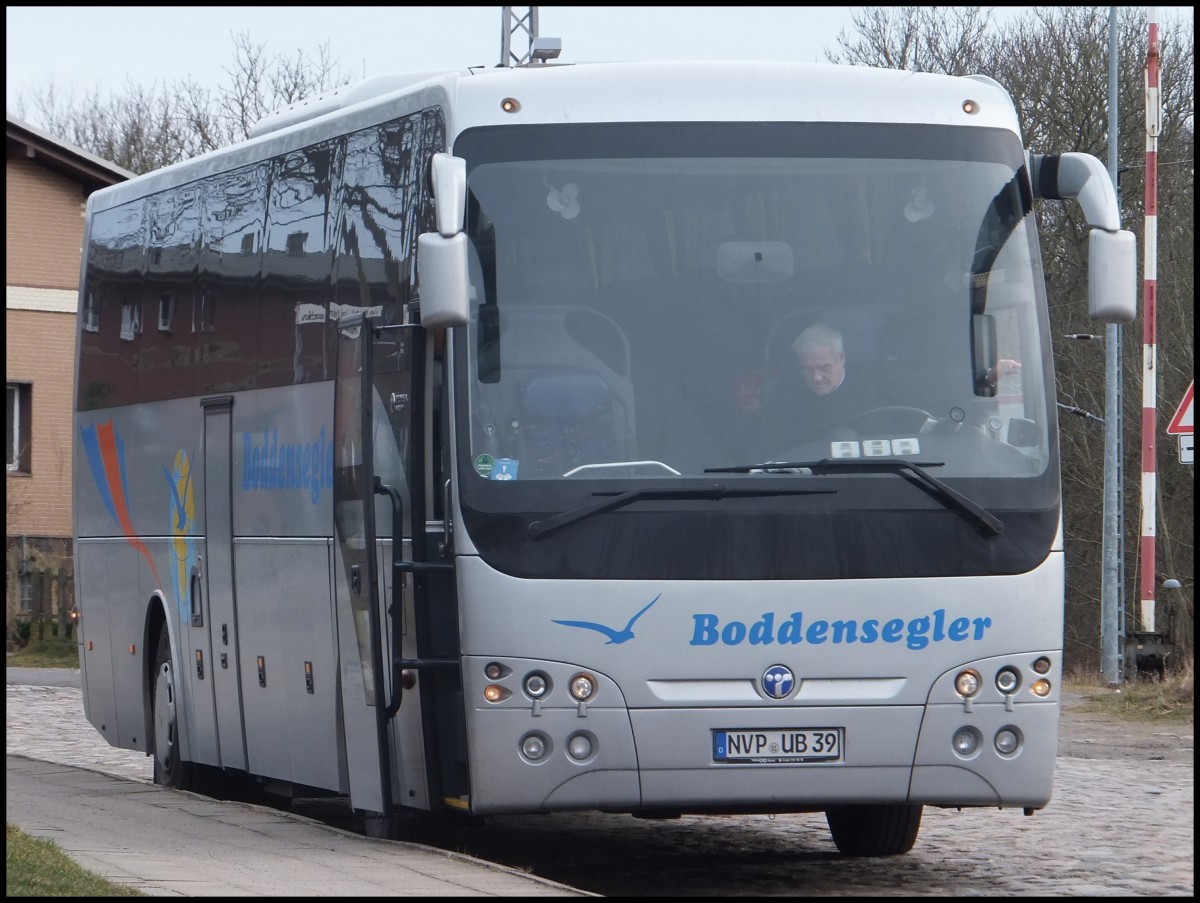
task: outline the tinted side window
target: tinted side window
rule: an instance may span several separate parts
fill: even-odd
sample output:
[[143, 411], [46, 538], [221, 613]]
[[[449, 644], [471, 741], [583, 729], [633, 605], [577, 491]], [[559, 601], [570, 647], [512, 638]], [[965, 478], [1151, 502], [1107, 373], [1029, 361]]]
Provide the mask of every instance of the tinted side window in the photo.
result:
[[338, 228], [336, 301], [339, 308], [373, 309], [388, 322], [401, 322], [403, 305], [414, 299], [416, 237], [431, 219], [427, 186], [430, 154], [443, 146], [439, 115], [429, 111], [350, 134], [347, 143], [341, 220]]
[[193, 336], [194, 392], [203, 394], [253, 388], [256, 383], [259, 320], [258, 307], [267, 188], [267, 165], [259, 164], [219, 175], [204, 183], [204, 208], [199, 278], [189, 325]]
[[146, 206], [148, 223], [146, 269], [138, 317], [136, 369], [139, 401], [186, 397], [192, 393], [193, 336], [189, 325], [195, 298], [202, 210], [200, 189], [196, 186], [184, 186], [149, 198]]
[[270, 184], [258, 333], [259, 387], [284, 385], [332, 378], [333, 348], [326, 345], [326, 325], [331, 294], [337, 188], [341, 174], [343, 143], [339, 140], [309, 147], [274, 160]]
[[[390, 325], [405, 321], [405, 306], [415, 300], [416, 265], [415, 258], [417, 236], [430, 227], [432, 213], [427, 180], [432, 153], [445, 147], [440, 112], [428, 111], [351, 134], [347, 140], [342, 193], [342, 214], [338, 225], [334, 316], [362, 310]], [[377, 431], [375, 447], [377, 473], [390, 485], [405, 485], [405, 474], [412, 478], [413, 405], [383, 404], [390, 399], [413, 395], [413, 330], [404, 329], [380, 334], [374, 354], [374, 383], [381, 416], [385, 410], [390, 429], [385, 434]], [[405, 501], [405, 533], [409, 533], [411, 510]], [[331, 333], [337, 322], [331, 317]]]
[[136, 402], [135, 337], [134, 317], [141, 301], [145, 240], [143, 214], [144, 201], [135, 202], [95, 214], [90, 227], [84, 288], [81, 294], [79, 396], [77, 404], [80, 411]]

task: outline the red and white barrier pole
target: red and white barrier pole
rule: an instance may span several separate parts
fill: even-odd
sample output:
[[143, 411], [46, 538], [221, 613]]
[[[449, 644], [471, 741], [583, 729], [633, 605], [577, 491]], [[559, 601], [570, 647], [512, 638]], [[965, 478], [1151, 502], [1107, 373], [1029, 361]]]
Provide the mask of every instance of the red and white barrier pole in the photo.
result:
[[1156, 353], [1157, 231], [1157, 144], [1161, 123], [1161, 107], [1159, 87], [1159, 40], [1158, 7], [1149, 7], [1149, 38], [1145, 77], [1146, 127], [1146, 153], [1143, 315], [1144, 319], [1142, 449], [1143, 459], [1142, 478], [1140, 562], [1140, 596], [1138, 631], [1148, 633], [1155, 632], [1156, 522], [1156, 434], [1157, 382]]

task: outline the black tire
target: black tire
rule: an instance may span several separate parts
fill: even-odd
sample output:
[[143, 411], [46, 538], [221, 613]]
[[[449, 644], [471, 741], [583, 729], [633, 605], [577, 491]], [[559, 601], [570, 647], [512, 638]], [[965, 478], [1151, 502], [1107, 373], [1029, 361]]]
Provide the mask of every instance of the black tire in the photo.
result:
[[901, 804], [877, 804], [873, 805], [851, 805], [828, 810], [826, 816], [833, 839], [840, 853], [847, 856], [866, 857], [877, 857], [897, 855], [909, 852], [915, 844], [920, 826], [924, 806]]
[[190, 763], [183, 760], [181, 753], [181, 741], [182, 721], [178, 708], [178, 692], [167, 630], [164, 625], [159, 637], [155, 660], [152, 697], [153, 747], [153, 776], [155, 784], [180, 789], [190, 789], [192, 782]]

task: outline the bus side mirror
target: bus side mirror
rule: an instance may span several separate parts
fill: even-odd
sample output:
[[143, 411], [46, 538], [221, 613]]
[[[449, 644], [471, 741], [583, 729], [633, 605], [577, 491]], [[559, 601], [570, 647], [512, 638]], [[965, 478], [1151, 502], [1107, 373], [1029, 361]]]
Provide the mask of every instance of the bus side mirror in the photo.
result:
[[466, 161], [446, 153], [435, 153], [431, 160], [431, 179], [437, 230], [442, 236], [449, 237], [462, 231], [465, 219], [466, 197]]
[[1088, 286], [1089, 292], [1089, 314], [1092, 319], [1108, 323], [1131, 323], [1136, 315], [1136, 239], [1132, 232], [1125, 230], [1108, 231], [1093, 228], [1089, 234]]
[[466, 203], [466, 162], [447, 153], [435, 153], [431, 161], [431, 178], [437, 231], [418, 236], [417, 261], [421, 324], [427, 328], [452, 327], [466, 325], [469, 318], [469, 285], [467, 259], [467, 241], [463, 231]]
[[1132, 232], [1120, 229], [1120, 208], [1113, 182], [1099, 159], [1087, 153], [1072, 152], [1059, 155], [1027, 154], [1033, 197], [1044, 199], [1072, 199], [1078, 203], [1089, 227], [1089, 258], [1088, 262], [1089, 314], [1092, 319], [1112, 323], [1129, 323], [1136, 317], [1136, 241]]
[[467, 238], [460, 232], [450, 237], [435, 233], [423, 233], [418, 238], [417, 260], [421, 324], [427, 328], [453, 327], [467, 325], [469, 318], [469, 288], [467, 258]]

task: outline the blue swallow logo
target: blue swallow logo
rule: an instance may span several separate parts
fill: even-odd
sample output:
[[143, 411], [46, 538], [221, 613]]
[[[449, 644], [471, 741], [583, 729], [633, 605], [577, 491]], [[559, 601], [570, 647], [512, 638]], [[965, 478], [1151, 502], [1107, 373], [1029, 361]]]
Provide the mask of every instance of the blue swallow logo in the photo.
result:
[[633, 639], [635, 635], [632, 629], [635, 622], [652, 606], [657, 602], [661, 594], [654, 597], [647, 605], [630, 618], [624, 629], [619, 630], [600, 624], [591, 622], [553, 619], [554, 623], [572, 627], [578, 627], [597, 631], [608, 637], [606, 644], [621, 644]]

